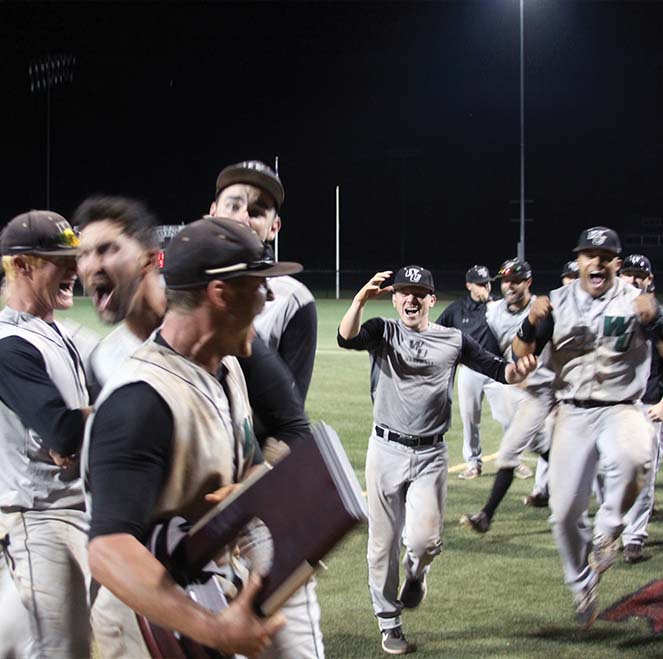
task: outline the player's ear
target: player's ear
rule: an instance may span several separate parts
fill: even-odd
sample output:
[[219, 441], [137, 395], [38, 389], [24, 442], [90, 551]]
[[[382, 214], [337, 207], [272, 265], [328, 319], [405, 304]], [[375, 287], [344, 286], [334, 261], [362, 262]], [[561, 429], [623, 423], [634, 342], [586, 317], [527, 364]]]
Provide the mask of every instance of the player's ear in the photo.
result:
[[212, 306], [218, 309], [226, 309], [228, 302], [228, 291], [223, 281], [217, 280], [213, 280], [207, 284], [206, 291], [206, 295], [209, 302]]
[[211, 204], [210, 206], [209, 215], [214, 216], [215, 216], [217, 206], [216, 201], [215, 199]]
[[270, 242], [274, 240], [281, 227], [281, 220], [279, 215], [276, 213], [272, 221], [271, 226], [267, 235], [266, 241]]
[[617, 270], [620, 270], [622, 266], [622, 259], [618, 257], [615, 257], [615, 261]]
[[395, 291], [393, 291], [391, 296], [392, 300], [392, 305], [395, 309], [396, 307], [396, 300]]
[[466, 282], [465, 285], [467, 291], [471, 291], [471, 284], [468, 282]]
[[142, 265], [141, 269], [143, 273], [147, 272], [154, 269], [158, 269], [159, 265], [159, 258], [158, 260], [159, 253], [159, 249], [149, 249], [144, 252], [142, 259]]
[[436, 296], [433, 292], [430, 296], [431, 301], [430, 306], [431, 308], [435, 305], [436, 301]]

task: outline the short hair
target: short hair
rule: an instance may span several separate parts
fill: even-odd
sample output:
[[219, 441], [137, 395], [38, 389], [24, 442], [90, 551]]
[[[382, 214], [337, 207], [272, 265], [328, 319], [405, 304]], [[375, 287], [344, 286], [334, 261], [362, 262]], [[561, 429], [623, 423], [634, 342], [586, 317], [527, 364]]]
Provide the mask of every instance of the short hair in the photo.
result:
[[[4, 272], [5, 280], [8, 283], [15, 281], [17, 274], [17, 270], [14, 261], [15, 257], [19, 254], [7, 255], [2, 256], [2, 268]], [[37, 267], [44, 263], [44, 259], [36, 255], [30, 254], [22, 254], [20, 255], [27, 264]]]
[[204, 299], [206, 294], [206, 288], [190, 289], [185, 290], [177, 289], [172, 289], [166, 288], [166, 297], [169, 310], [180, 311], [192, 311], [199, 307]]
[[159, 245], [156, 231], [157, 221], [156, 216], [151, 213], [143, 202], [137, 200], [119, 196], [105, 196], [97, 195], [86, 198], [77, 208], [72, 219], [72, 225], [79, 230], [97, 221], [107, 220], [116, 223], [121, 226], [123, 232], [135, 239], [146, 249], [156, 249]]

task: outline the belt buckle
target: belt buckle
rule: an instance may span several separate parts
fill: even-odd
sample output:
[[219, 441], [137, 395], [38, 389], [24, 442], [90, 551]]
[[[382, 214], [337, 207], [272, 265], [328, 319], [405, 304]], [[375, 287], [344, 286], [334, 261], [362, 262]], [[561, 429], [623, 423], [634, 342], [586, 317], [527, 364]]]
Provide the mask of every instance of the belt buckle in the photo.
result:
[[405, 444], [409, 447], [415, 448], [420, 446], [421, 444], [421, 437], [417, 436], [409, 435], [401, 435], [401, 437], [407, 440], [407, 444]]

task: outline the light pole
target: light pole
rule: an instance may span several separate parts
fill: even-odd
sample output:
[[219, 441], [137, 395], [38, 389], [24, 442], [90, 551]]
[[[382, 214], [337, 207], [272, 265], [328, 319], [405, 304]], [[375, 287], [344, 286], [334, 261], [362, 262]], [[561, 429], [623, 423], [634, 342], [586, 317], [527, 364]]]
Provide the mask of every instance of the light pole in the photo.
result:
[[525, 147], [524, 124], [524, 0], [520, 0], [520, 238], [517, 251], [518, 257], [523, 260], [525, 259]]
[[50, 210], [50, 173], [51, 151], [50, 129], [51, 121], [51, 88], [60, 85], [73, 81], [73, 71], [77, 59], [71, 54], [50, 55], [33, 61], [29, 66], [30, 91], [34, 94], [45, 92], [46, 96], [46, 208]]

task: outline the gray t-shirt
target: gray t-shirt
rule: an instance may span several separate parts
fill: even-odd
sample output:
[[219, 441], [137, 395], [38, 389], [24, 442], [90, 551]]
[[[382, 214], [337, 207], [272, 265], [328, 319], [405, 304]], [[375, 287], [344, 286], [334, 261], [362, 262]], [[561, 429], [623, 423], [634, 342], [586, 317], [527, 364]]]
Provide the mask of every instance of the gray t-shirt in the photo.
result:
[[400, 434], [427, 436], [445, 433], [450, 426], [454, 367], [460, 362], [501, 382], [505, 382], [504, 375], [505, 361], [482, 349], [475, 340], [456, 329], [444, 327], [431, 323], [426, 330], [419, 332], [407, 328], [400, 320], [373, 318], [362, 325], [358, 336], [348, 340], [338, 335], [338, 343], [341, 347], [369, 351], [371, 363], [371, 394], [374, 404], [374, 419], [376, 424]]

